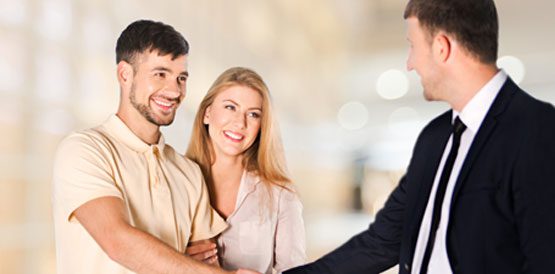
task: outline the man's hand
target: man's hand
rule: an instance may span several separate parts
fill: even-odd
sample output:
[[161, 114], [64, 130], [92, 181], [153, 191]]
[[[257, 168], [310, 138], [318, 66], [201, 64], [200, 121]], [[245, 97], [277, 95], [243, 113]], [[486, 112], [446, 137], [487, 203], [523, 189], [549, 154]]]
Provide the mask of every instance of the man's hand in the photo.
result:
[[198, 261], [217, 266], [219, 266], [218, 258], [217, 253], [217, 245], [211, 240], [200, 240], [202, 241], [191, 242], [187, 248], [185, 253], [192, 258]]

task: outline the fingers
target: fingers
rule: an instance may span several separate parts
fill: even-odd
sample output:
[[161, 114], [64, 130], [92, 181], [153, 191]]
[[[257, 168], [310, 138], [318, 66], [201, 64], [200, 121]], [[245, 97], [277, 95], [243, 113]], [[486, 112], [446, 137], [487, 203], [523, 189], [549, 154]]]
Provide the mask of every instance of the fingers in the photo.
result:
[[186, 254], [192, 256], [199, 254], [208, 252], [213, 251], [217, 251], [217, 246], [215, 243], [209, 242], [207, 243], [197, 243], [199, 244], [189, 246], [186, 250]]
[[207, 240], [201, 240], [203, 241], [198, 241], [190, 243], [185, 252], [185, 254], [198, 261], [217, 266], [219, 266], [219, 263], [217, 253], [217, 245], [213, 241]]
[[236, 271], [236, 274], [261, 274], [258, 272], [244, 269], [240, 269]]
[[203, 260], [203, 262], [211, 265], [218, 266], [219, 266], [219, 263], [217, 254], [215, 255], [214, 255], [208, 258]]
[[207, 251], [198, 252], [194, 253], [190, 253], [189, 250], [185, 253], [194, 259], [200, 261], [206, 261], [210, 259], [213, 259], [213, 257], [217, 257], [217, 249], [214, 248]]

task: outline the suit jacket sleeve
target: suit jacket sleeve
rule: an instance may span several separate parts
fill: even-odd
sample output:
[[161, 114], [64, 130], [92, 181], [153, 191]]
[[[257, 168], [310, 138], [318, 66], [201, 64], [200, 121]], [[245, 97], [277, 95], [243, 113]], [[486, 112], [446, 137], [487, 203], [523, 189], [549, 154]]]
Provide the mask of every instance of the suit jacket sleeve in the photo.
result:
[[521, 249], [524, 255], [524, 262], [522, 273], [548, 273], [553, 272], [553, 254], [555, 254], [555, 111], [551, 105], [540, 109], [532, 128], [528, 133], [528, 137], [524, 141], [525, 145], [521, 146], [514, 170], [513, 192], [515, 218]]
[[311, 274], [343, 273], [358, 274], [379, 273], [397, 264], [399, 259], [399, 253], [402, 236], [403, 222], [403, 218], [406, 196], [406, 179], [403, 177], [398, 185], [389, 197], [383, 209], [378, 212], [374, 223], [370, 225], [368, 229], [353, 237], [344, 244], [335, 250], [313, 263], [284, 272], [288, 274], [302, 273]]
[[[414, 193], [414, 179], [408, 180], [407, 178], [422, 176], [414, 173], [422, 168], [422, 162], [429, 161], [430, 147], [436, 146], [438, 141], [447, 140], [449, 129], [450, 121], [451, 113], [450, 111], [435, 119], [424, 128], [417, 139], [406, 174], [400, 181], [398, 185], [390, 195], [384, 206], [377, 214], [375, 220], [368, 229], [355, 236], [335, 250], [313, 263], [295, 268], [283, 273], [290, 274], [302, 273], [307, 274], [329, 274], [334, 273], [363, 274], [379, 273], [399, 263], [404, 226], [407, 222], [405, 218], [409, 192]], [[440, 158], [442, 150], [437, 151]]]

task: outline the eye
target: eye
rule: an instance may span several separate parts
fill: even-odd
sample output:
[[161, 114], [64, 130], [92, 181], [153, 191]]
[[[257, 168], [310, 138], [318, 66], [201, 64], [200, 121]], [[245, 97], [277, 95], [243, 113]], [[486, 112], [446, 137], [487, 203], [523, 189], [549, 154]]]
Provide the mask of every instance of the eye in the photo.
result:
[[257, 112], [249, 112], [248, 114], [248, 118], [249, 117], [257, 119], [261, 117], [261, 114]]
[[237, 108], [233, 105], [225, 105], [224, 108], [230, 110], [235, 111], [236, 109]]
[[181, 83], [185, 83], [187, 79], [187, 77], [182, 75], [183, 76], [179, 76], [178, 78], [178, 82]]
[[156, 72], [154, 75], [155, 77], [164, 79], [165, 77], [166, 79], [166, 73], [164, 72]]

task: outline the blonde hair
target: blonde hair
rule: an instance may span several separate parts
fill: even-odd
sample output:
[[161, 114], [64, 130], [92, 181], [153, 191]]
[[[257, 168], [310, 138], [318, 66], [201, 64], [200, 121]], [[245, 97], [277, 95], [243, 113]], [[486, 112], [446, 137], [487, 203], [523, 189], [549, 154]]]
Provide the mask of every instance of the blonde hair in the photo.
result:
[[260, 178], [262, 182], [268, 185], [276, 185], [291, 190], [288, 186], [291, 182], [287, 174], [283, 150], [276, 122], [274, 121], [272, 108], [270, 98], [269, 90], [262, 79], [257, 73], [250, 69], [241, 67], [234, 67], [227, 70], [220, 75], [212, 85], [201, 102], [195, 118], [190, 142], [186, 154], [186, 156], [196, 162], [200, 166], [210, 189], [212, 182], [211, 167], [214, 160], [212, 157], [213, 153], [212, 143], [208, 131], [208, 126], [204, 124], [204, 118], [207, 108], [213, 103], [216, 96], [222, 91], [233, 86], [244, 86], [252, 89], [258, 92], [262, 98], [262, 104], [261, 125], [259, 133], [254, 142], [244, 153], [243, 164], [248, 172], [255, 172]]

